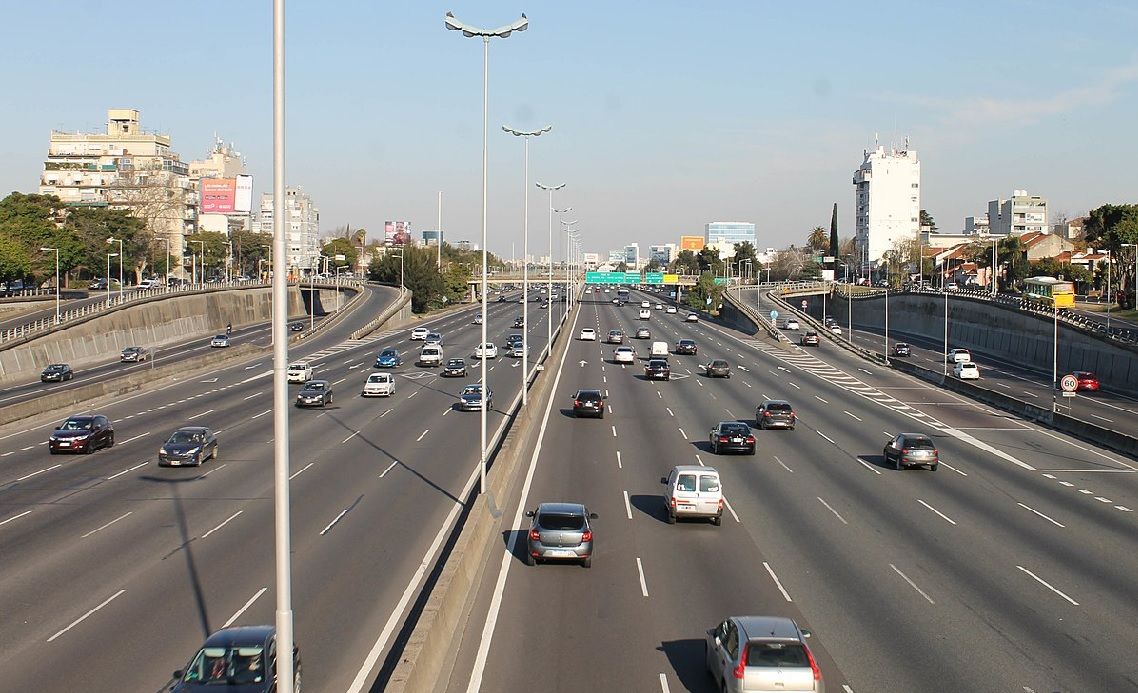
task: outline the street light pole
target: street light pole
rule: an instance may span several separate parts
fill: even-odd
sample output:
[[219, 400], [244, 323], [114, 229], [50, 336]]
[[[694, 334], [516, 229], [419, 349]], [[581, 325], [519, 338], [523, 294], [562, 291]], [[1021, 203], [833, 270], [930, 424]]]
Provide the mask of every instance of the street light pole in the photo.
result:
[[997, 294], [997, 279], [996, 281], [998, 263], [997, 256], [997, 239], [993, 236], [992, 261], [992, 289], [991, 289], [993, 300]]
[[[547, 294], [551, 303], [552, 301], [552, 217], [555, 210], [553, 206], [553, 192], [564, 188], [566, 184], [564, 183], [551, 186], [536, 182], [537, 187], [549, 193], [549, 234], [548, 241], [549, 245], [548, 264]], [[553, 310], [552, 305], [550, 305], [547, 323], [547, 350], [551, 351], [552, 347], [551, 343], [552, 337], [552, 314]], [[571, 207], [564, 211], [571, 211]]]
[[[202, 279], [204, 282], [204, 241], [198, 240], [190, 240], [189, 243], [195, 243], [199, 244], [201, 252], [201, 260], [200, 264]], [[197, 270], [197, 266], [192, 264], [192, 284], [198, 284]]]
[[110, 261], [112, 257], [117, 257], [119, 253], [107, 253], [106, 278], [107, 276], [106, 285], [106, 302], [108, 306], [111, 304], [111, 296], [110, 273]]
[[1057, 345], [1058, 333], [1057, 306], [1053, 303], [1053, 368], [1052, 391], [1052, 411], [1055, 412], [1057, 408], [1057, 396], [1056, 392], [1058, 384], [1057, 369]]
[[528, 156], [529, 140], [551, 130], [551, 126], [547, 126], [534, 131], [519, 131], [502, 125], [502, 130], [509, 134], [522, 137], [524, 141], [524, 180], [523, 184], [524, 196], [523, 229], [523, 327], [522, 356], [522, 373], [521, 394], [523, 407], [527, 404], [528, 362], [528, 353], [529, 349], [528, 340], [528, 246]]
[[482, 352], [480, 377], [482, 391], [480, 411], [480, 493], [486, 492], [487, 436], [487, 400], [490, 394], [488, 384], [486, 351], [487, 327], [487, 191], [488, 167], [488, 54], [490, 39], [494, 37], [507, 38], [513, 31], [525, 31], [528, 27], [528, 20], [523, 13], [521, 18], [510, 24], [493, 30], [487, 30], [464, 24], [455, 18], [452, 13], [446, 12], [444, 23], [447, 29], [461, 31], [465, 37], [478, 37], [482, 39], [484, 51], [483, 81], [482, 214], [481, 234], [482, 252], [482, 278], [481, 282], [482, 300], [481, 312], [482, 318], [480, 347]]
[[[119, 251], [118, 255], [119, 259], [119, 302], [122, 303], [123, 299], [123, 265], [125, 258], [123, 243], [123, 239], [118, 239], [111, 237], [107, 237], [107, 244], [118, 242], [119, 246]], [[108, 266], [108, 287], [110, 279]]]
[[1111, 269], [1112, 261], [1111, 252], [1108, 248], [1106, 251], [1107, 257], [1107, 285], [1106, 289], [1107, 297], [1107, 320], [1106, 325], [1107, 333], [1108, 337], [1110, 333], [1111, 307]]
[[946, 286], [942, 286], [942, 290], [945, 299], [944, 304], [944, 354], [943, 352], [944, 362], [943, 375], [947, 378], [948, 334], [948, 324], [949, 310], [948, 297], [949, 299], [948, 291]]
[[170, 270], [170, 248], [169, 250], [170, 240], [168, 236], [165, 236], [159, 240], [164, 241], [166, 270], [164, 279], [164, 283], [167, 289], [169, 288]]
[[54, 251], [55, 255], [55, 324], [59, 325], [61, 321], [60, 306], [60, 263], [59, 248], [40, 247], [40, 252], [50, 252]]
[[1131, 247], [1135, 248], [1135, 274], [1132, 282], [1132, 286], [1135, 290], [1135, 302], [1132, 308], [1138, 310], [1138, 243], [1123, 243], [1120, 247]]

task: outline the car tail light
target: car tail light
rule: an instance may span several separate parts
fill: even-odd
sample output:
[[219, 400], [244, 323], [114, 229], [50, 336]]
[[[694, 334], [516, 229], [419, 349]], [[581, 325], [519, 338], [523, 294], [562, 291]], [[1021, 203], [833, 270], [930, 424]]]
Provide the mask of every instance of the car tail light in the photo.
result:
[[728, 442], [728, 437], [726, 436], [721, 435], [718, 439], [719, 442]]
[[580, 407], [581, 406], [581, 402], [580, 400], [576, 400], [575, 399], [574, 404], [576, 407]]
[[736, 679], [741, 680], [744, 678], [745, 667], [748, 655], [749, 645], [744, 644], [738, 665], [733, 669], [733, 674]]
[[908, 454], [911, 450], [908, 448], [902, 448], [900, 452], [903, 454]]
[[764, 411], [763, 413], [763, 417], [766, 418], [770, 417], [772, 415], [770, 411]]
[[581, 539], [582, 543], [587, 542], [591, 542], [593, 538], [593, 534], [591, 530], [585, 530], [582, 534]]
[[755, 439], [753, 435], [748, 435], [746, 439], [747, 444], [748, 443], [754, 443]]
[[809, 647], [803, 644], [803, 646], [813, 673], [813, 677], [815, 681], [822, 681], [822, 675], [819, 667]]
[[718, 505], [718, 509], [720, 512], [722, 511], [724, 506], [724, 502], [722, 498], [720, 498], [717, 505]]
[[541, 537], [540, 536], [540, 532], [536, 529], [530, 529], [529, 536], [530, 540], [535, 541], [540, 541]]
[[670, 505], [673, 510], [676, 508], [677, 502], [675, 497], [670, 498]]

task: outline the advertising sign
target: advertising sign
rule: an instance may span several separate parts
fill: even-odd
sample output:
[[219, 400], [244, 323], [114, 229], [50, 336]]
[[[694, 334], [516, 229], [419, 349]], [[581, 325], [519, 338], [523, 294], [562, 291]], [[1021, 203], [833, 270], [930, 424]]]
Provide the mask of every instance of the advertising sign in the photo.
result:
[[252, 207], [253, 179], [252, 175], [238, 175], [235, 180], [235, 196], [234, 211], [238, 213], [247, 213], [251, 211]]
[[410, 223], [403, 221], [384, 221], [384, 246], [402, 246], [411, 244], [411, 227]]
[[690, 250], [697, 253], [705, 247], [705, 238], [701, 235], [681, 235], [680, 237], [679, 250]]
[[645, 275], [645, 283], [658, 285], [664, 283], [664, 274], [657, 272], [647, 272]]
[[679, 280], [679, 274], [663, 274], [663, 284], [678, 284]]
[[210, 178], [203, 178], [200, 182], [200, 211], [204, 214], [213, 213], [226, 214], [235, 212], [236, 184], [236, 179]]

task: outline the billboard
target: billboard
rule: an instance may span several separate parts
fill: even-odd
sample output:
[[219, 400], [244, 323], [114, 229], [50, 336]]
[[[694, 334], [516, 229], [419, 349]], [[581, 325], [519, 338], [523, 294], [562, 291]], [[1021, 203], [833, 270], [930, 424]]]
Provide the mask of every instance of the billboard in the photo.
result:
[[200, 182], [200, 213], [205, 214], [227, 214], [235, 212], [236, 192], [236, 179], [216, 178], [203, 178]]
[[697, 253], [705, 247], [705, 238], [701, 235], [680, 235], [679, 251], [690, 250]]
[[385, 221], [384, 226], [384, 246], [402, 246], [411, 244], [411, 226], [408, 222], [402, 221]]
[[235, 180], [235, 192], [234, 211], [238, 213], [249, 213], [252, 208], [253, 181], [251, 175], [238, 175]]

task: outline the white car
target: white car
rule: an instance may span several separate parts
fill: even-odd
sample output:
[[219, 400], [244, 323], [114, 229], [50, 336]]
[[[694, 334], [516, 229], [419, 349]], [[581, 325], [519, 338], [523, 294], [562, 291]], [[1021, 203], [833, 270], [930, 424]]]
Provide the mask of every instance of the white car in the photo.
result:
[[631, 347], [625, 346], [615, 348], [613, 354], [613, 359], [615, 363], [621, 363], [634, 364], [636, 359], [636, 351]]
[[220, 334], [213, 337], [210, 342], [210, 348], [224, 348], [230, 346], [230, 341], [227, 335], [223, 334]]
[[604, 293], [609, 293], [611, 292], [609, 288], [605, 288], [604, 291]]
[[956, 363], [954, 370], [954, 375], [960, 379], [980, 379], [979, 367], [974, 363], [969, 361]]
[[657, 303], [656, 305], [655, 303], [655, 310], [663, 310], [663, 306], [661, 303]]
[[670, 314], [676, 314], [677, 310], [675, 306], [673, 306], [669, 305], [666, 309], [665, 313]]
[[396, 379], [391, 373], [375, 373], [368, 376], [361, 393], [362, 397], [381, 396], [390, 396], [396, 393]]
[[410, 338], [412, 340], [424, 341], [431, 330], [425, 327], [417, 327], [412, 330]]
[[688, 313], [685, 319], [686, 322], [697, 322], [699, 318], [697, 313], [692, 312]]
[[789, 319], [786, 324], [786, 329], [791, 330], [796, 330], [800, 329], [800, 323], [795, 319]]
[[647, 308], [641, 308], [638, 315], [639, 319], [646, 320], [651, 319], [651, 311]]
[[971, 354], [969, 350], [964, 348], [954, 348], [948, 352], [946, 360], [951, 363], [962, 363], [971, 361]]
[[583, 341], [596, 341], [596, 331], [592, 328], [583, 328], [580, 332], [579, 339]]
[[474, 316], [473, 323], [471, 323], [475, 325], [479, 325], [483, 324], [483, 320], [481, 314], [477, 314]]
[[417, 362], [419, 366], [433, 367], [442, 365], [444, 356], [442, 348], [435, 344], [428, 344], [422, 348], [418, 357]]
[[840, 336], [842, 333], [840, 326], [836, 324], [834, 324], [829, 327], [829, 331], [834, 334]]
[[485, 358], [490, 359], [496, 358], [498, 354], [497, 346], [492, 343], [486, 343], [475, 347], [474, 353], [474, 357], [481, 359], [485, 354]]
[[306, 362], [296, 362], [288, 365], [286, 373], [287, 382], [292, 383], [305, 383], [312, 379], [314, 374], [314, 370], [310, 363]]

